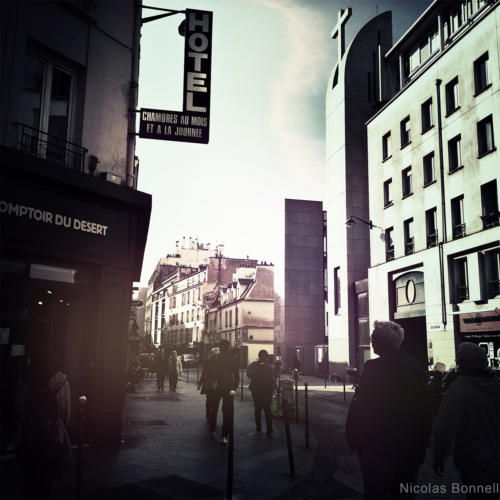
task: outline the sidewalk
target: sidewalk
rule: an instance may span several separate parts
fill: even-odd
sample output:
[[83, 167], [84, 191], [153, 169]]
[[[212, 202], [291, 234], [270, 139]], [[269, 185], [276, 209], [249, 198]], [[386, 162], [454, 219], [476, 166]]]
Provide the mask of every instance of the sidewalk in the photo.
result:
[[[196, 389], [196, 371], [190, 373], [190, 381], [186, 382], [185, 374], [180, 378], [176, 393], [157, 392], [155, 378], [147, 379], [136, 387], [136, 392], [127, 394], [123, 418], [122, 446], [116, 449], [84, 448], [83, 498], [224, 498], [226, 489], [227, 454], [228, 448], [220, 443], [221, 410], [218, 417], [217, 438], [210, 437], [205, 419], [205, 399]], [[249, 391], [245, 388], [243, 402], [238, 391], [235, 400], [234, 480], [233, 498], [252, 499], [270, 499], [292, 488], [310, 472], [315, 459], [317, 443], [312, 434], [310, 450], [305, 450], [303, 425], [296, 425], [290, 421], [296, 476], [290, 476], [286, 441], [283, 421], [274, 419], [274, 437], [268, 437], [265, 432], [257, 433], [255, 429], [253, 404]], [[63, 481], [54, 487], [54, 498], [71, 498], [74, 494], [74, 470], [68, 470]], [[17, 490], [21, 491], [21, 484], [15, 484]]]

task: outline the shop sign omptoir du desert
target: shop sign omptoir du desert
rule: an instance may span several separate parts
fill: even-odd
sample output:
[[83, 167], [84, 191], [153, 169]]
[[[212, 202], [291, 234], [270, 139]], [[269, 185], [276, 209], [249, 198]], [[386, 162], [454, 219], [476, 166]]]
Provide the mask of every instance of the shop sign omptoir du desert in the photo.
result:
[[141, 108], [140, 113], [140, 120], [139, 137], [145, 138], [209, 144], [209, 136], [211, 68], [212, 33], [212, 12], [186, 9], [185, 32], [184, 82], [183, 95], [183, 112]]

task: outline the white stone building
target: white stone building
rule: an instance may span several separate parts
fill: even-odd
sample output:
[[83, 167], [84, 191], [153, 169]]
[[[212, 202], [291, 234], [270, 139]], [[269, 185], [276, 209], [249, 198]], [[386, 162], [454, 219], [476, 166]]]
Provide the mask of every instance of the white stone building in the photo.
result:
[[498, 198], [500, 178], [499, 158], [494, 139], [494, 128], [499, 128], [500, 94], [499, 45], [500, 11], [496, 1], [473, 0], [450, 2], [435, 0], [407, 32], [384, 56], [387, 74], [395, 75], [397, 88], [390, 99], [367, 123], [368, 150], [369, 218], [384, 230], [385, 243], [380, 240], [377, 231], [371, 231], [369, 283], [369, 320], [395, 320], [405, 328], [404, 350], [420, 359], [424, 365], [442, 361], [449, 367], [455, 364], [455, 349], [464, 339], [479, 343], [487, 350], [492, 365], [498, 365], [500, 358], [500, 236]]

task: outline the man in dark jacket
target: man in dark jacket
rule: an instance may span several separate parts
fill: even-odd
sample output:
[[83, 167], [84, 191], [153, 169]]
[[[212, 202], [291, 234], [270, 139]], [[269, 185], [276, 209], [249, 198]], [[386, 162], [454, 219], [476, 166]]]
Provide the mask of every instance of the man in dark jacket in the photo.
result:
[[258, 360], [254, 362], [248, 367], [247, 376], [251, 378], [249, 388], [252, 393], [255, 407], [255, 415], [256, 429], [259, 433], [262, 430], [261, 425], [261, 414], [263, 409], [265, 414], [267, 435], [271, 436], [273, 432], [272, 423], [271, 405], [274, 386], [273, 368], [268, 362], [268, 355], [267, 350], [263, 349], [258, 352]]
[[218, 398], [217, 403], [222, 397], [222, 415], [223, 419], [221, 432], [222, 436], [221, 443], [227, 445], [229, 435], [233, 430], [232, 426], [233, 422], [234, 408], [234, 396], [239, 384], [239, 368], [237, 359], [230, 350], [230, 341], [223, 339], [219, 342], [220, 354], [215, 357], [216, 363], [216, 374]]
[[356, 397], [350, 407], [346, 425], [347, 440], [351, 448], [358, 452], [364, 480], [365, 498], [400, 498], [411, 492], [411, 485], [416, 482], [418, 471], [424, 459], [426, 446], [432, 427], [432, 415], [427, 390], [425, 373], [415, 359], [400, 354], [399, 349], [404, 336], [404, 330], [396, 323], [388, 321], [375, 321], [374, 328], [371, 338], [373, 349], [379, 358], [369, 360], [365, 363]]
[[442, 474], [446, 457], [449, 453], [453, 442], [455, 464], [460, 474], [462, 484], [468, 487], [467, 498], [498, 498], [500, 478], [500, 379], [487, 369], [487, 353], [475, 343], [463, 342], [457, 351], [458, 377], [449, 387], [443, 399], [436, 422], [434, 446], [434, 469], [438, 476]]

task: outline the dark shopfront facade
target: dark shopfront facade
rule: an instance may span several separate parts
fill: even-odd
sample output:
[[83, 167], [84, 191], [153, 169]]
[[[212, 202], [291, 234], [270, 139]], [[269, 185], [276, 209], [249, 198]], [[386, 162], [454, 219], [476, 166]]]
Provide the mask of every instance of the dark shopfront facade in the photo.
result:
[[79, 395], [88, 396], [86, 441], [96, 444], [120, 444], [121, 416], [124, 399], [129, 314], [133, 281], [139, 280], [151, 209], [151, 196], [86, 174], [64, 168], [1, 146], [0, 236], [1, 240], [0, 271], [0, 342], [1, 370], [2, 452], [10, 449], [15, 423], [14, 405], [17, 391], [31, 353], [40, 346], [50, 346], [60, 365], [60, 370], [68, 375], [72, 394], [72, 415], [71, 430], [74, 438], [78, 416], [77, 401]]

